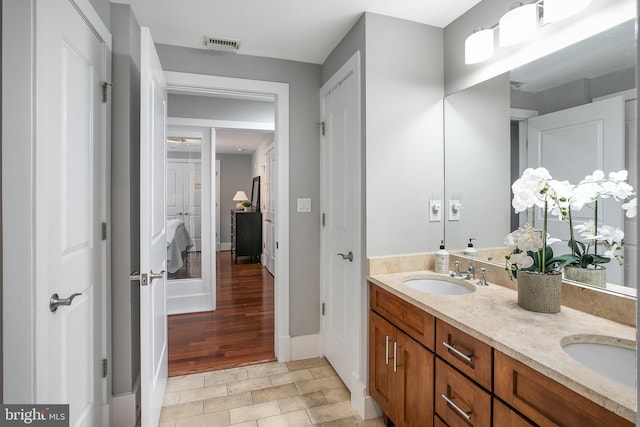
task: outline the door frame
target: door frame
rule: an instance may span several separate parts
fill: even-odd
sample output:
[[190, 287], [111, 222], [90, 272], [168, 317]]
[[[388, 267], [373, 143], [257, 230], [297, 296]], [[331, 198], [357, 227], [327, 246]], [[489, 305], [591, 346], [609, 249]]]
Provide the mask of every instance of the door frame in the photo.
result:
[[[42, 296], [36, 278], [37, 261], [35, 257], [36, 246], [35, 225], [35, 162], [37, 142], [36, 119], [37, 85], [35, 56], [24, 52], [31, 52], [36, 41], [36, 2], [13, 2], [3, 9], [3, 34], [12, 34], [10, 40], [3, 40], [3, 87], [3, 105], [11, 105], [10, 109], [2, 108], [2, 167], [3, 183], [13, 183], [2, 188], [3, 246], [12, 250], [3, 252], [3, 325], [12, 325], [3, 329], [3, 391], [4, 403], [34, 403], [38, 401], [38, 380], [35, 361], [40, 357], [36, 352], [36, 325], [38, 298]], [[110, 238], [108, 235], [100, 265], [102, 279], [99, 285], [102, 302], [99, 318], [101, 335], [96, 337], [102, 348], [103, 356], [112, 361], [110, 332], [111, 325], [110, 270]], [[103, 162], [97, 172], [102, 183], [100, 216], [105, 223], [110, 224], [110, 186], [111, 96], [104, 106], [103, 116], [105, 128], [101, 137]], [[110, 32], [88, 0], [69, 0], [104, 45], [105, 65], [104, 75], [106, 81], [111, 82], [111, 63], [112, 41]], [[111, 396], [111, 374], [105, 379], [96, 376], [95, 381], [105, 382], [96, 410], [100, 411], [104, 425], [109, 425]]]
[[274, 290], [275, 317], [274, 338], [275, 355], [280, 363], [291, 359], [291, 338], [289, 332], [289, 200], [289, 83], [263, 81], [179, 72], [165, 71], [165, 76], [169, 91], [179, 91], [183, 93], [218, 95], [222, 94], [251, 95], [266, 97], [273, 97], [275, 101], [275, 129], [274, 142], [276, 146], [276, 156], [278, 160], [277, 175], [277, 186], [276, 239], [278, 243], [275, 271]]

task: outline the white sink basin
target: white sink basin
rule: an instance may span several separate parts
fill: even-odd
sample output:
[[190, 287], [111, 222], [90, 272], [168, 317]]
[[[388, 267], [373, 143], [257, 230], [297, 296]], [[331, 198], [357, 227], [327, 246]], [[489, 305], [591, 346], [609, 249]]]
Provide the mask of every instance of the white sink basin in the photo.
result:
[[628, 341], [618, 340], [614, 338], [604, 337], [575, 337], [569, 337], [564, 339], [562, 344], [563, 350], [567, 353], [575, 360], [592, 370], [610, 379], [636, 389], [636, 358], [635, 343]]
[[420, 278], [410, 279], [403, 282], [406, 286], [419, 291], [432, 294], [445, 295], [457, 295], [468, 294], [474, 292], [475, 288], [463, 282], [453, 278], [439, 277], [426, 277], [424, 278]]

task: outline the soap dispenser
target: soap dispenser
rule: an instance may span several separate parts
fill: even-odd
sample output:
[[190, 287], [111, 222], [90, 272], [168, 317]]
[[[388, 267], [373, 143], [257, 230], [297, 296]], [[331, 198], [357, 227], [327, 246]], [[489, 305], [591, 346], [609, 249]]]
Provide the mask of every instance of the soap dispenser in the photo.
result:
[[474, 238], [469, 238], [469, 242], [467, 246], [463, 251], [463, 255], [473, 257], [477, 257], [477, 251], [474, 246], [472, 241], [476, 239]]
[[445, 241], [441, 240], [441, 244], [438, 251], [435, 254], [435, 272], [438, 273], [449, 274], [449, 253], [445, 249], [444, 242]]

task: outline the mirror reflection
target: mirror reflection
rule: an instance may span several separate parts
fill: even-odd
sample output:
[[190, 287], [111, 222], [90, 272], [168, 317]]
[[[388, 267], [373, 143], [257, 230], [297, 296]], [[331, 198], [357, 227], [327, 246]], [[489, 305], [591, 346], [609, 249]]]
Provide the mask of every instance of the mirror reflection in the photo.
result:
[[[445, 191], [447, 200], [461, 200], [457, 220], [446, 217], [445, 232], [448, 250], [462, 250], [472, 238], [480, 256], [504, 265], [504, 237], [526, 220], [512, 213], [510, 187], [526, 167], [545, 166], [554, 178], [577, 183], [598, 168], [609, 173], [623, 169], [629, 170], [629, 183], [637, 190], [635, 164], [626, 160], [636, 158], [635, 19], [550, 55], [445, 98]], [[636, 251], [636, 219], [626, 219], [618, 201], [610, 200], [598, 206], [598, 222], [625, 230], [624, 258], [634, 260]], [[615, 260], [606, 264], [607, 288], [624, 292], [636, 287], [636, 266], [627, 262], [621, 268]], [[557, 222], [548, 228], [552, 236], [565, 239], [553, 247], [556, 254], [568, 253], [569, 226]], [[578, 224], [592, 218], [593, 210], [583, 209], [574, 219]]]
[[169, 137], [167, 141], [166, 197], [167, 221], [167, 260], [168, 278], [172, 280], [201, 278], [201, 259], [202, 247], [201, 224], [202, 202], [202, 138]]

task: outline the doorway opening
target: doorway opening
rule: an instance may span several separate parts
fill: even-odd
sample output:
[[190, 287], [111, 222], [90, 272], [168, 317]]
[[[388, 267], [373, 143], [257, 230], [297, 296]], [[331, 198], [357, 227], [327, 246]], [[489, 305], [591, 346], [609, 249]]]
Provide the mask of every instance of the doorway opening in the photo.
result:
[[[214, 312], [173, 316], [169, 320], [170, 341], [173, 333], [191, 322], [220, 326], [227, 332], [233, 331], [223, 320], [192, 320], [199, 316], [220, 314], [248, 318], [251, 314], [230, 312], [230, 304], [256, 304], [247, 302], [252, 286], [259, 291], [261, 308], [267, 318], [268, 327], [245, 325], [236, 330], [239, 338], [253, 332], [261, 338], [252, 337], [252, 344], [261, 343], [253, 346], [253, 359], [245, 355], [232, 362], [229, 355], [233, 352], [226, 348], [209, 349], [210, 363], [202, 362], [204, 357], [196, 356], [192, 364], [184, 363], [177, 371], [170, 370], [170, 375], [178, 375], [196, 370], [209, 370], [274, 360], [285, 361], [290, 359], [288, 324], [288, 248], [279, 245], [277, 258], [274, 251], [271, 269], [267, 270], [262, 264], [267, 264], [266, 259], [239, 256], [237, 264], [228, 250], [228, 240], [224, 238], [230, 228], [224, 225], [231, 209], [224, 209], [230, 201], [235, 209], [235, 201], [225, 195], [223, 174], [225, 169], [224, 154], [215, 153], [212, 159], [211, 182], [214, 203], [211, 212], [212, 221], [209, 246], [212, 250], [215, 282], [214, 294]], [[170, 94], [174, 93], [194, 95], [201, 99], [207, 97], [241, 98], [246, 97], [270, 99], [273, 111], [270, 129], [263, 122], [245, 123], [240, 125], [223, 114], [221, 120], [211, 120], [206, 118], [182, 119], [171, 113], [172, 105], [169, 101], [170, 125], [194, 125], [211, 129], [212, 150], [229, 134], [238, 133], [246, 135], [252, 132], [268, 139], [253, 156], [243, 156], [249, 159], [249, 178], [247, 183], [242, 182], [240, 187], [248, 187], [245, 191], [249, 199], [252, 188], [252, 179], [259, 176], [263, 185], [259, 188], [261, 204], [255, 207], [261, 214], [267, 212], [265, 207], [268, 200], [267, 187], [278, 194], [277, 200], [271, 199], [272, 205], [261, 222], [261, 227], [265, 234], [260, 236], [261, 247], [267, 244], [267, 236], [271, 236], [274, 248], [278, 241], [288, 241], [288, 84], [261, 82], [168, 72], [167, 79]], [[270, 169], [265, 164], [265, 152], [269, 151], [283, 160], [271, 174], [271, 180], [267, 175]], [[195, 329], [187, 326], [188, 331], [180, 340], [191, 340], [191, 349], [198, 346]], [[221, 332], [209, 329], [201, 334], [221, 336]], [[238, 343], [238, 348], [252, 349], [252, 345]], [[234, 154], [239, 152], [242, 147], [234, 147]], [[270, 226], [264, 226], [264, 220], [270, 220]], [[264, 345], [265, 333], [269, 338]], [[210, 114], [203, 117], [216, 117]]]

